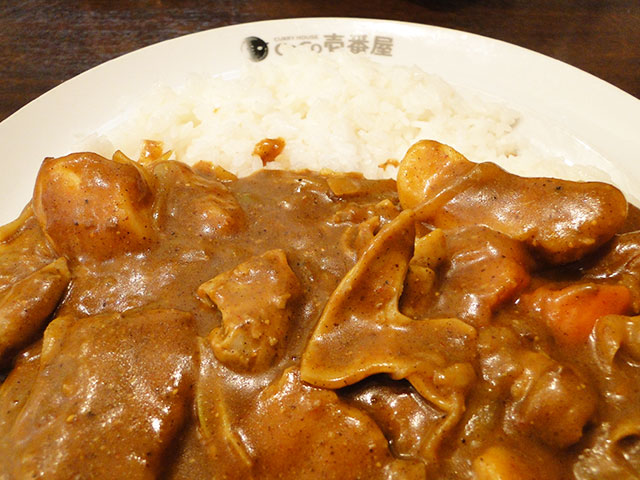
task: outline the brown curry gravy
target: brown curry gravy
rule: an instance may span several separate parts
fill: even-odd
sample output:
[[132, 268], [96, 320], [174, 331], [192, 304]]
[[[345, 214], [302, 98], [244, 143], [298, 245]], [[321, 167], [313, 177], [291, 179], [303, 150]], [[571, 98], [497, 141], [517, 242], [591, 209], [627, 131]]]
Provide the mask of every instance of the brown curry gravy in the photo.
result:
[[[486, 465], [478, 460], [485, 454], [498, 463], [513, 463], [518, 478], [629, 478], [639, 469], [640, 373], [633, 360], [605, 371], [595, 364], [591, 344], [566, 346], [555, 343], [535, 314], [524, 306], [518, 294], [496, 307], [479, 329], [490, 333], [481, 338], [481, 353], [473, 353], [477, 377], [465, 396], [466, 412], [454, 428], [447, 432], [437, 450], [427, 457], [418, 447], [441, 416], [437, 406], [423, 400], [408, 381], [376, 375], [331, 394], [303, 384], [295, 372], [321, 312], [341, 280], [355, 264], [375, 232], [390, 223], [400, 212], [394, 180], [366, 180], [355, 173], [332, 178], [312, 172], [262, 171], [245, 178], [220, 177], [215, 169], [200, 163], [194, 170], [171, 162], [154, 167], [155, 196], [164, 200], [153, 216], [159, 232], [149, 247], [138, 252], [70, 260], [71, 281], [54, 317], [68, 319], [60, 332], [48, 332], [49, 350], [59, 341], [60, 354], [75, 355], [65, 347], [65, 332], [74, 332], [78, 339], [95, 331], [108, 338], [113, 333], [128, 335], [126, 324], [140, 325], [137, 338], [125, 347], [154, 349], [155, 355], [166, 359], [165, 368], [181, 378], [152, 373], [157, 388], [175, 381], [176, 399], [162, 400], [152, 392], [147, 396], [149, 416], [157, 415], [157, 436], [149, 440], [149, 457], [124, 460], [117, 457], [122, 451], [136, 451], [141, 438], [117, 428], [118, 437], [102, 438], [106, 452], [114, 454], [93, 465], [83, 446], [90, 449], [96, 445], [64, 440], [99, 428], [100, 421], [91, 419], [74, 430], [76, 418], [69, 414], [59, 427], [54, 420], [38, 422], [36, 413], [44, 412], [52, 419], [68, 409], [63, 398], [81, 400], [82, 396], [51, 393], [58, 406], [44, 409], [33, 400], [48, 383], [39, 378], [41, 339], [17, 356], [0, 388], [0, 478], [19, 478], [37, 472], [47, 478], [67, 478], [72, 472], [80, 477], [121, 471], [115, 465], [136, 465], [127, 475], [141, 478], [474, 478]], [[299, 282], [299, 292], [288, 304], [292, 311], [282, 350], [266, 371], [236, 372], [220, 363], [205, 340], [221, 324], [221, 313], [196, 294], [202, 284], [265, 252], [277, 249], [284, 251], [289, 267]], [[566, 446], [517, 424], [521, 405], [510, 403], [509, 362], [517, 363], [509, 345], [526, 357], [531, 351], [555, 363], [548, 370], [562, 372], [569, 368], [597, 395], [579, 439]], [[568, 267], [530, 269], [531, 283], [522, 294], [544, 285], [556, 287], [580, 280], [590, 266], [572, 265]], [[231, 216], [222, 208], [223, 222], [203, 215], [210, 194], [208, 183], [218, 184], [226, 199], [237, 204]], [[639, 420], [617, 447], [610, 445], [611, 427], [630, 415]], [[73, 357], [76, 368], [90, 362], [90, 372], [79, 376], [87, 381], [100, 381], [100, 357]], [[142, 319], [151, 310], [161, 324], [176, 325], [159, 336], [149, 333]], [[164, 308], [192, 314], [193, 322], [174, 319], [163, 323]], [[449, 310], [472, 308], [464, 302], [462, 290], [450, 296]], [[56, 358], [52, 352], [46, 381], [65, 384], [62, 376], [56, 380]], [[625, 230], [635, 230], [640, 226], [638, 209], [632, 208]], [[107, 414], [118, 417], [107, 398], [91, 400]], [[111, 322], [119, 326], [110, 332], [109, 316], [116, 312], [135, 312]], [[127, 418], [144, 433], [147, 420], [135, 415]], [[203, 425], [203, 409], [215, 409], [210, 426]], [[235, 437], [228, 437], [218, 419], [223, 415]], [[126, 348], [116, 341], [105, 340], [106, 348]], [[105, 352], [104, 368], [115, 368], [108, 360], [115, 352]], [[58, 444], [37, 431], [60, 435]], [[39, 228], [30, 220], [22, 227], [22, 232]], [[142, 355], [141, 364], [153, 368], [154, 362]], [[140, 404], [122, 405], [123, 410], [140, 408]], [[236, 441], [245, 454], [228, 447]], [[24, 460], [26, 454], [37, 452], [36, 459]], [[107, 315], [102, 323], [86, 320]]]

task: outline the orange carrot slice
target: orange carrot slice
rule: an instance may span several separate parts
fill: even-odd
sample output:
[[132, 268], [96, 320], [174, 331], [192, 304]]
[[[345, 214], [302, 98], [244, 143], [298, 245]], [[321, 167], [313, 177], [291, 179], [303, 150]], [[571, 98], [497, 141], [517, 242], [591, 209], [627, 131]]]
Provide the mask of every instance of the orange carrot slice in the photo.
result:
[[528, 299], [535, 310], [540, 313], [557, 341], [564, 344], [577, 344], [585, 342], [589, 336], [598, 318], [610, 314], [625, 314], [629, 312], [631, 304], [631, 295], [626, 286], [589, 283], [585, 284], [574, 285], [558, 290], [553, 290], [548, 287], [542, 287], [533, 292]]

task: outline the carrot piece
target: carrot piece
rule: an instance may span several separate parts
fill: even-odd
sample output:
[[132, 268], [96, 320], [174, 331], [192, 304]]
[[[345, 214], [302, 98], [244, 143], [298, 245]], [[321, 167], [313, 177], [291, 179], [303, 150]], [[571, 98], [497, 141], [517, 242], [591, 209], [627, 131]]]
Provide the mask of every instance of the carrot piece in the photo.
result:
[[539, 312], [556, 340], [563, 344], [573, 345], [585, 342], [589, 336], [598, 318], [610, 314], [625, 314], [629, 312], [631, 305], [631, 295], [626, 286], [588, 283], [584, 284], [574, 285], [558, 290], [553, 290], [547, 287], [542, 287], [533, 292], [530, 298], [531, 304], [535, 310]]

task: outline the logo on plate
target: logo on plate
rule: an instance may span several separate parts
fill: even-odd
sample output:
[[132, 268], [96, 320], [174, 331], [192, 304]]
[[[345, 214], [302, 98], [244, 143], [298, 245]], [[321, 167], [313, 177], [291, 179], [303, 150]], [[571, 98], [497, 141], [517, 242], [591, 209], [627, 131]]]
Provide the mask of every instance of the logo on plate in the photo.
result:
[[263, 60], [267, 57], [269, 50], [267, 42], [258, 37], [252, 36], [245, 38], [242, 44], [242, 49], [248, 56], [251, 61], [258, 62]]
[[344, 51], [353, 54], [380, 56], [385, 56], [389, 57], [393, 56], [394, 41], [394, 37], [373, 34], [361, 33], [346, 34], [329, 33], [325, 34], [285, 35], [273, 38], [272, 51], [281, 56], [286, 54], [287, 49], [296, 48], [305, 48], [317, 53], [326, 52], [330, 53]]

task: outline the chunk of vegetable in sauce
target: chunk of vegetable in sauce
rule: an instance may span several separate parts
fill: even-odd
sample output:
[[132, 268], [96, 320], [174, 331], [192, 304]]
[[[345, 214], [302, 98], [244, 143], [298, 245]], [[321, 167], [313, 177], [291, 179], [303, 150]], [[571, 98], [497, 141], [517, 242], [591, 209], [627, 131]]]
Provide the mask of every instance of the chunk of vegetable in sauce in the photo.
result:
[[631, 303], [631, 296], [627, 287], [620, 285], [615, 285], [587, 283], [572, 285], [559, 290], [553, 290], [542, 286], [525, 299], [541, 316], [543, 322], [547, 325], [558, 342], [569, 344], [584, 343], [590, 335], [597, 320], [605, 315], [624, 314], [630, 311]]

